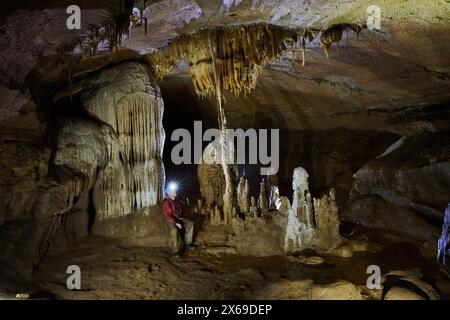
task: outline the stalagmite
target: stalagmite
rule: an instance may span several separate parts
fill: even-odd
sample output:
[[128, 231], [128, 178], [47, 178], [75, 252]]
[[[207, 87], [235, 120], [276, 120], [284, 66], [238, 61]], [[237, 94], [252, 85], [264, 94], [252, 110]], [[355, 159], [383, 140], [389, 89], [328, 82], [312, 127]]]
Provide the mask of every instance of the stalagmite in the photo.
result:
[[220, 154], [216, 148], [214, 143], [209, 143], [203, 153], [202, 163], [199, 164], [197, 168], [197, 175], [200, 187], [200, 192], [205, 201], [206, 205], [211, 206], [217, 205], [219, 206], [223, 206], [223, 196], [225, 192], [225, 179], [222, 166], [221, 165], [221, 159], [218, 158], [218, 154]]
[[[344, 241], [339, 232], [339, 221], [338, 210], [335, 199], [335, 193], [334, 189], [330, 189], [330, 194], [314, 200], [309, 193], [308, 174], [305, 169], [299, 167], [294, 169], [292, 186], [294, 193], [292, 206], [290, 207], [286, 204], [281, 204], [283, 212], [288, 211], [288, 221], [286, 227], [284, 246], [284, 251], [300, 250], [309, 248], [326, 252], [332, 252], [341, 255], [352, 255], [351, 247], [339, 248]], [[341, 252], [345, 249], [347, 251]]]
[[203, 209], [203, 203], [202, 199], [198, 199], [197, 202], [197, 213], [201, 213]]
[[250, 216], [253, 217], [257, 217], [258, 215], [258, 209], [255, 197], [251, 196], [250, 201], [251, 205], [250, 206]]
[[264, 178], [260, 183], [260, 189], [258, 201], [258, 206], [261, 210], [265, 210], [268, 209], [268, 203], [266, 195], [266, 186]]
[[222, 219], [220, 210], [217, 205], [213, 208], [215, 209], [211, 211], [210, 216], [210, 221], [211, 225], [219, 225], [222, 223]]
[[278, 210], [280, 206], [280, 197], [279, 190], [278, 186], [272, 186], [270, 190], [269, 208], [272, 210]]
[[238, 203], [240, 212], [245, 214], [249, 212], [250, 208], [250, 203], [249, 188], [248, 181], [245, 177], [241, 177], [239, 185], [237, 195], [238, 193]]
[[329, 195], [325, 195], [318, 199], [314, 199], [314, 205], [315, 219], [317, 223], [315, 236], [320, 239], [320, 243], [323, 247], [327, 247], [331, 248], [343, 241], [339, 233], [339, 221], [338, 210], [335, 199], [335, 190], [331, 188]]
[[293, 191], [294, 189], [293, 203], [292, 207], [297, 211], [296, 215], [301, 221], [305, 223], [308, 228], [313, 228], [315, 224], [314, 219], [314, 209], [311, 198], [308, 181], [309, 176], [305, 169], [299, 167], [294, 170], [293, 179]]
[[287, 251], [295, 249], [302, 249], [306, 247], [308, 243], [310, 243], [314, 234], [314, 230], [306, 217], [309, 217], [313, 210], [313, 207], [311, 203], [307, 201], [305, 195], [309, 194], [308, 173], [303, 168], [299, 167], [294, 169], [292, 187], [294, 192], [293, 197], [293, 202], [289, 212], [285, 235], [284, 246], [285, 250]]

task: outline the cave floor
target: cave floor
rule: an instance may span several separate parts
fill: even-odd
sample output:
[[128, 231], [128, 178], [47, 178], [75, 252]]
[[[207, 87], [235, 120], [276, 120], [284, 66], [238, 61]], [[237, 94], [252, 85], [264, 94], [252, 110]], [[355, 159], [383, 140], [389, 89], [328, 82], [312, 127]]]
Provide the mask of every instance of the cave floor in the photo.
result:
[[[440, 294], [442, 299], [450, 299], [450, 281], [439, 270], [436, 264], [430, 259], [422, 257], [414, 246], [406, 243], [391, 244], [377, 253], [358, 252], [351, 258], [341, 258], [322, 256], [324, 263], [317, 265], [306, 265], [295, 256], [250, 257], [217, 252], [213, 253], [205, 247], [201, 247], [180, 257], [172, 257], [167, 249], [122, 246], [120, 241], [91, 236], [76, 242], [64, 254], [48, 256], [34, 273], [30, 298], [57, 299], [261, 299], [310, 299], [306, 290], [302, 291], [306, 280], [319, 284], [332, 283], [339, 279], [347, 280], [361, 287], [365, 285], [368, 276], [366, 269], [368, 265], [379, 264], [383, 274], [393, 270], [420, 270]], [[66, 287], [67, 276], [66, 270], [69, 265], [78, 265], [81, 270], [81, 290], [70, 291]], [[365, 298], [372, 298], [369, 293]]]

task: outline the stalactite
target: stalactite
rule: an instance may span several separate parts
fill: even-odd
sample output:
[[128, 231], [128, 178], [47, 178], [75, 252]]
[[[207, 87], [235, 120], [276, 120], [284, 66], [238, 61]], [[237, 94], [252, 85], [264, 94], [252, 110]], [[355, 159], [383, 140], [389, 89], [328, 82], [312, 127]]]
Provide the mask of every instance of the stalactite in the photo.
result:
[[359, 34], [362, 30], [364, 26], [358, 24], [343, 23], [345, 24], [338, 24], [331, 27], [326, 30], [321, 34], [320, 39], [320, 44], [328, 60], [329, 57], [329, 49], [333, 43], [337, 43], [341, 40], [343, 32], [346, 30], [351, 30]]
[[[190, 64], [190, 71], [195, 91], [201, 97], [209, 96], [216, 93], [213, 79], [212, 60], [217, 71], [217, 77], [223, 88], [238, 95], [242, 92], [248, 93], [255, 88], [257, 79], [262, 69], [263, 65], [276, 59], [282, 52], [282, 43], [284, 39], [297, 37], [295, 30], [264, 23], [251, 25], [219, 27], [201, 30], [193, 34], [185, 35], [175, 40], [167, 47], [159, 50], [150, 55], [149, 59], [154, 68], [157, 76], [161, 78], [173, 69], [178, 62], [185, 58]], [[209, 36], [213, 46], [213, 50], [216, 54], [215, 58], [211, 59], [208, 41]]]

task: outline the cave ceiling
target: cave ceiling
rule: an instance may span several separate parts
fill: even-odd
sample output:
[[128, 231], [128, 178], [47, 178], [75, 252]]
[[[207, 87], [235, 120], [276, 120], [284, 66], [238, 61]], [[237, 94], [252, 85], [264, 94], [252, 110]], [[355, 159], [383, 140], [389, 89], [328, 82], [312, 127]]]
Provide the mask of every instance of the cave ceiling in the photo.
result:
[[[425, 131], [438, 131], [449, 127], [450, 115], [448, 104], [450, 96], [450, 43], [449, 29], [450, 4], [446, 1], [412, 1], [378, 1], [377, 5], [381, 8], [381, 30], [365, 29], [357, 34], [350, 30], [344, 31], [338, 44], [332, 44], [327, 60], [318, 38], [306, 43], [305, 66], [299, 50], [285, 50], [278, 59], [264, 66], [255, 89], [250, 94], [238, 96], [226, 92], [225, 108], [231, 125], [238, 127], [276, 127], [295, 130], [346, 128], [353, 129], [366, 129], [408, 134]], [[156, 50], [168, 46], [174, 39], [206, 28], [264, 23], [290, 28], [324, 30], [334, 25], [344, 23], [364, 24], [367, 18], [366, 9], [372, 1], [259, 0], [215, 1], [207, 0], [167, 0], [152, 2], [143, 13], [147, 21], [147, 32], [141, 27], [131, 28], [116, 56], [115, 61], [137, 59], [145, 61]], [[0, 65], [3, 93], [9, 99], [8, 110], [1, 109], [2, 120], [20, 110], [33, 91], [51, 88], [51, 95], [67, 86], [68, 63], [60, 56], [62, 48], [81, 35], [64, 28], [66, 1], [42, 1], [37, 8], [15, 10], [3, 17], [1, 41], [14, 50], [6, 50]], [[194, 94], [187, 64], [182, 62], [162, 80], [162, 88], [171, 94]], [[82, 79], [84, 75], [109, 63], [106, 52], [99, 52], [75, 65], [75, 81]], [[85, 26], [100, 23], [99, 16], [106, 6], [105, 1], [79, 1], [87, 8], [81, 24]], [[198, 104], [207, 114], [214, 110], [214, 98], [198, 99]], [[109, 11], [120, 10], [121, 1], [109, 1]], [[60, 58], [55, 66], [55, 56]]]

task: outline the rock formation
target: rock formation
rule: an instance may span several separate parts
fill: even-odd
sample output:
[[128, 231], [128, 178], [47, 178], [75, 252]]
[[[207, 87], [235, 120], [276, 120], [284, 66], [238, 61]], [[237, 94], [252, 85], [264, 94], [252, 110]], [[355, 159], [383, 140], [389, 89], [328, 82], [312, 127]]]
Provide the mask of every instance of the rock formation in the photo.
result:
[[280, 197], [279, 188], [276, 186], [271, 186], [270, 190], [270, 194], [269, 207], [271, 210], [279, 210], [280, 206]]
[[309, 185], [308, 180], [309, 176], [305, 169], [299, 167], [294, 169], [292, 185], [292, 188], [294, 192], [293, 197], [293, 201], [292, 206], [296, 216], [298, 220], [305, 224], [307, 228], [314, 228], [315, 224], [314, 215], [314, 209], [311, 196], [309, 189]]
[[[14, 159], [7, 160], [20, 164], [11, 175], [5, 177], [6, 187], [3, 208], [0, 221], [4, 224], [4, 235], [14, 233], [17, 228], [29, 228], [28, 235], [16, 233], [16, 241], [4, 240], [9, 242], [7, 252], [3, 257], [7, 263], [15, 263], [12, 269], [26, 277], [35, 263], [50, 250], [62, 249], [67, 241], [87, 235], [89, 227], [93, 227], [93, 231], [102, 234], [107, 231], [97, 227], [99, 223], [157, 205], [162, 198], [162, 189], [164, 182], [164, 174], [161, 157], [164, 140], [162, 125], [163, 104], [157, 87], [152, 85], [146, 67], [138, 63], [125, 63], [104, 69], [82, 82], [81, 105], [92, 118], [86, 117], [60, 119], [61, 125], [57, 137], [53, 156], [43, 146], [28, 147], [18, 156], [24, 157], [28, 151], [37, 153], [29, 156], [30, 162], [21, 164]], [[20, 144], [2, 144], [2, 148], [12, 156]], [[10, 184], [20, 188], [20, 194], [7, 187]]]
[[258, 201], [258, 208], [261, 210], [267, 210], [268, 208], [268, 203], [266, 195], [266, 184], [264, 178], [260, 183], [260, 187]]
[[[162, 127], [163, 104], [157, 87], [152, 84], [146, 67], [138, 63], [124, 63], [103, 70], [94, 76], [88, 77], [83, 83], [83, 89], [81, 93], [81, 104], [88, 114], [92, 116], [92, 120], [80, 119], [66, 121], [58, 136], [55, 164], [67, 167], [82, 175], [85, 182], [81, 189], [83, 194], [75, 195], [84, 198], [86, 211], [89, 200], [95, 208], [95, 223], [114, 218], [118, 218], [158, 204], [162, 199], [162, 190], [164, 182], [164, 171], [161, 158], [164, 141], [164, 131]], [[86, 199], [88, 192], [92, 194], [90, 199]]]
[[386, 228], [393, 231], [408, 235], [424, 244], [424, 253], [430, 256], [436, 256], [436, 243], [441, 231], [432, 221], [436, 221], [440, 225], [443, 220], [443, 213], [449, 198], [450, 182], [450, 161], [449, 136], [448, 132], [438, 132], [400, 139], [379, 156], [362, 167], [354, 174], [354, 183], [350, 195], [350, 210], [344, 214], [344, 219], [376, 227]]
[[[221, 162], [222, 160], [220, 156], [221, 152], [216, 148], [220, 148], [220, 144], [211, 141], [204, 150], [202, 157], [202, 163], [199, 164], [197, 168], [197, 175], [200, 186], [200, 193], [205, 200], [205, 204], [209, 207], [210, 213], [215, 206], [219, 207], [224, 212], [224, 206], [226, 187], [226, 180]], [[229, 165], [231, 169], [231, 173], [233, 177], [234, 182], [237, 178], [237, 165]], [[232, 217], [228, 217], [223, 214], [221, 219], [225, 223], [236, 214], [232, 214]], [[232, 208], [236, 211], [235, 205], [241, 200], [237, 199], [236, 203], [232, 203]]]
[[[117, 140], [119, 144], [120, 156], [116, 152], [115, 159], [123, 164], [119, 171], [129, 170], [123, 179], [123, 173], [114, 171], [111, 166], [99, 174], [99, 198], [103, 198], [103, 203], [98, 203], [99, 218], [117, 216], [114, 212], [107, 212], [114, 209], [108, 208], [111, 195], [130, 193], [131, 199], [124, 201], [123, 206], [128, 202], [132, 205], [124, 210], [127, 213], [157, 204], [163, 199], [164, 171], [162, 161], [162, 152], [164, 144], [164, 131], [162, 126], [163, 104], [158, 88], [151, 83], [148, 71], [144, 66], [138, 63], [124, 63], [112, 68], [108, 68], [86, 80], [82, 96], [83, 108], [91, 115], [111, 127], [117, 136]], [[119, 180], [114, 180], [117, 174]]]
[[197, 175], [200, 186], [200, 192], [205, 201], [205, 204], [209, 206], [223, 206], [223, 197], [225, 190], [225, 179], [216, 148], [214, 143], [209, 143], [203, 153], [203, 161], [198, 166], [197, 171]]
[[238, 199], [238, 204], [240, 213], [245, 214], [249, 212], [250, 210], [250, 203], [249, 188], [248, 181], [243, 175], [243, 178], [242, 176], [238, 185], [237, 195]]
[[351, 256], [353, 247], [344, 245], [344, 240], [339, 233], [339, 222], [338, 209], [335, 200], [335, 193], [332, 188], [329, 195], [325, 195], [320, 198], [312, 198], [309, 192], [308, 173], [303, 168], [299, 167], [294, 170], [292, 187], [294, 192], [292, 206], [287, 203], [281, 206], [280, 210], [286, 210], [283, 214], [288, 216], [284, 241], [284, 251], [290, 251], [301, 250], [309, 248], [324, 252], [328, 252], [342, 256]]

